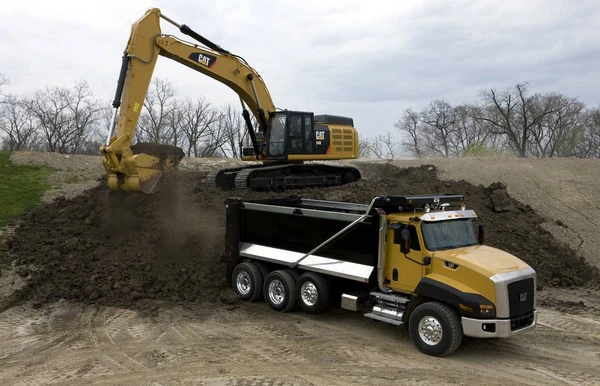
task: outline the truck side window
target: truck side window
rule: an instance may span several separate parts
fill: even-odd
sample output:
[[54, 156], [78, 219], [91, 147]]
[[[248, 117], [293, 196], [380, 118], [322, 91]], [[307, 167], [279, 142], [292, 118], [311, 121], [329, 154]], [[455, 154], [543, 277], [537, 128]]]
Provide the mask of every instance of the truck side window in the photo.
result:
[[[410, 225], [409, 224], [408, 229], [410, 233], [410, 246], [411, 250], [420, 251], [421, 251], [420, 244], [419, 242], [417, 233], [416, 228], [414, 225]], [[401, 237], [400, 235], [402, 230], [406, 228], [407, 227], [403, 226], [401, 228], [396, 230], [395, 232], [394, 239], [394, 244], [398, 244], [398, 246], [401, 242]]]

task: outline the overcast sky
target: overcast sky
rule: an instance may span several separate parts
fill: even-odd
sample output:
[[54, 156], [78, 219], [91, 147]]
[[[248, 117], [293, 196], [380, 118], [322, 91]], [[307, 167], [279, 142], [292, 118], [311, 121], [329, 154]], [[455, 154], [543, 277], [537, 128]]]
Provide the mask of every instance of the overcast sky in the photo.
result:
[[[114, 93], [122, 52], [129, 36], [131, 24], [150, 7], [159, 7], [166, 16], [190, 27], [228, 50], [244, 57], [263, 76], [277, 107], [351, 116], [362, 135], [373, 136], [391, 130], [405, 108], [419, 109], [435, 98], [443, 98], [454, 104], [475, 101], [479, 90], [489, 88], [504, 89], [518, 82], [529, 82], [533, 92], [559, 91], [594, 106], [600, 104], [600, 0], [457, 1], [412, 0], [408, 1], [301, 0], [204, 1], [182, 0], [76, 0], [5, 0], [0, 8], [0, 71], [12, 81], [4, 92], [27, 93], [47, 85], [71, 86], [79, 79], [87, 79], [97, 97], [110, 101]], [[154, 76], [169, 78], [183, 96], [203, 96], [216, 105], [227, 103], [240, 104], [237, 95], [218, 82], [165, 58], [160, 58]], [[171, 26], [163, 22], [163, 32], [190, 39]]]

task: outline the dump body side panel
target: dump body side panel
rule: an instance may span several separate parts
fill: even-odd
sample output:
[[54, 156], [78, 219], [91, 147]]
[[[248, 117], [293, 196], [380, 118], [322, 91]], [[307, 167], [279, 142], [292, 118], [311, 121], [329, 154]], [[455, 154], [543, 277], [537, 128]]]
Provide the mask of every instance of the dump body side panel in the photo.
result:
[[[360, 216], [362, 207], [339, 203], [329, 203], [325, 201], [302, 200], [297, 198], [253, 200], [230, 199], [227, 205], [227, 231], [224, 261], [233, 264], [242, 257], [260, 259], [274, 263], [290, 266], [290, 256], [300, 258], [328, 239]], [[306, 259], [298, 268], [320, 272], [316, 267], [325, 268], [321, 272], [327, 274], [328, 269], [335, 276], [357, 280], [366, 272], [371, 272], [368, 276], [370, 283], [376, 283], [376, 271], [378, 247], [378, 216], [369, 217]], [[357, 275], [348, 274], [348, 267], [355, 267], [351, 271]], [[240, 253], [240, 248], [244, 248], [244, 252]], [[335, 272], [337, 266], [341, 272]]]

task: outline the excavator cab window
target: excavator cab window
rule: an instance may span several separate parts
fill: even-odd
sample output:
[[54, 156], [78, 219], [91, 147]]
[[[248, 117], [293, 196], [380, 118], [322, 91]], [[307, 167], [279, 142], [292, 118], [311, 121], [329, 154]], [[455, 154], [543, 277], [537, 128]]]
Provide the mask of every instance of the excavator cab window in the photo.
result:
[[315, 151], [315, 143], [314, 126], [313, 119], [312, 115], [304, 115], [304, 136], [305, 154], [313, 154]]
[[304, 154], [303, 145], [303, 116], [299, 114], [290, 114], [289, 123], [289, 130], [288, 134], [289, 142], [289, 154]]
[[288, 111], [286, 112], [279, 112], [273, 115], [271, 119], [271, 126], [269, 134], [268, 155], [273, 158], [278, 157], [284, 157], [289, 154], [292, 155], [313, 154], [315, 150], [314, 122], [313, 113]]
[[313, 130], [313, 115], [305, 112], [290, 112], [288, 119], [289, 124], [288, 139], [288, 154], [312, 154], [314, 151], [314, 147], [313, 143], [314, 139]]
[[275, 114], [271, 120], [271, 125], [269, 133], [268, 151], [268, 155], [276, 157], [285, 155], [285, 138], [286, 140], [285, 132], [286, 128], [287, 114], [283, 113]]

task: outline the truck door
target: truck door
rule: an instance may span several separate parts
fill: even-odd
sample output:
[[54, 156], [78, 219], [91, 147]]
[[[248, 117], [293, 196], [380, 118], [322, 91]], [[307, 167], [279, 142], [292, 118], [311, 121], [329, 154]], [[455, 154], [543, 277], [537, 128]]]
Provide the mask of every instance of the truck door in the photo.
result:
[[416, 227], [412, 225], [407, 226], [411, 237], [410, 251], [406, 256], [400, 252], [400, 248], [401, 240], [400, 233], [406, 226], [405, 224], [394, 224], [388, 228], [388, 233], [386, 249], [386, 259], [384, 271], [386, 280], [389, 281], [389, 287], [395, 290], [405, 292], [413, 292], [423, 276], [425, 268], [417, 263], [422, 263], [423, 257], [421, 243]]

